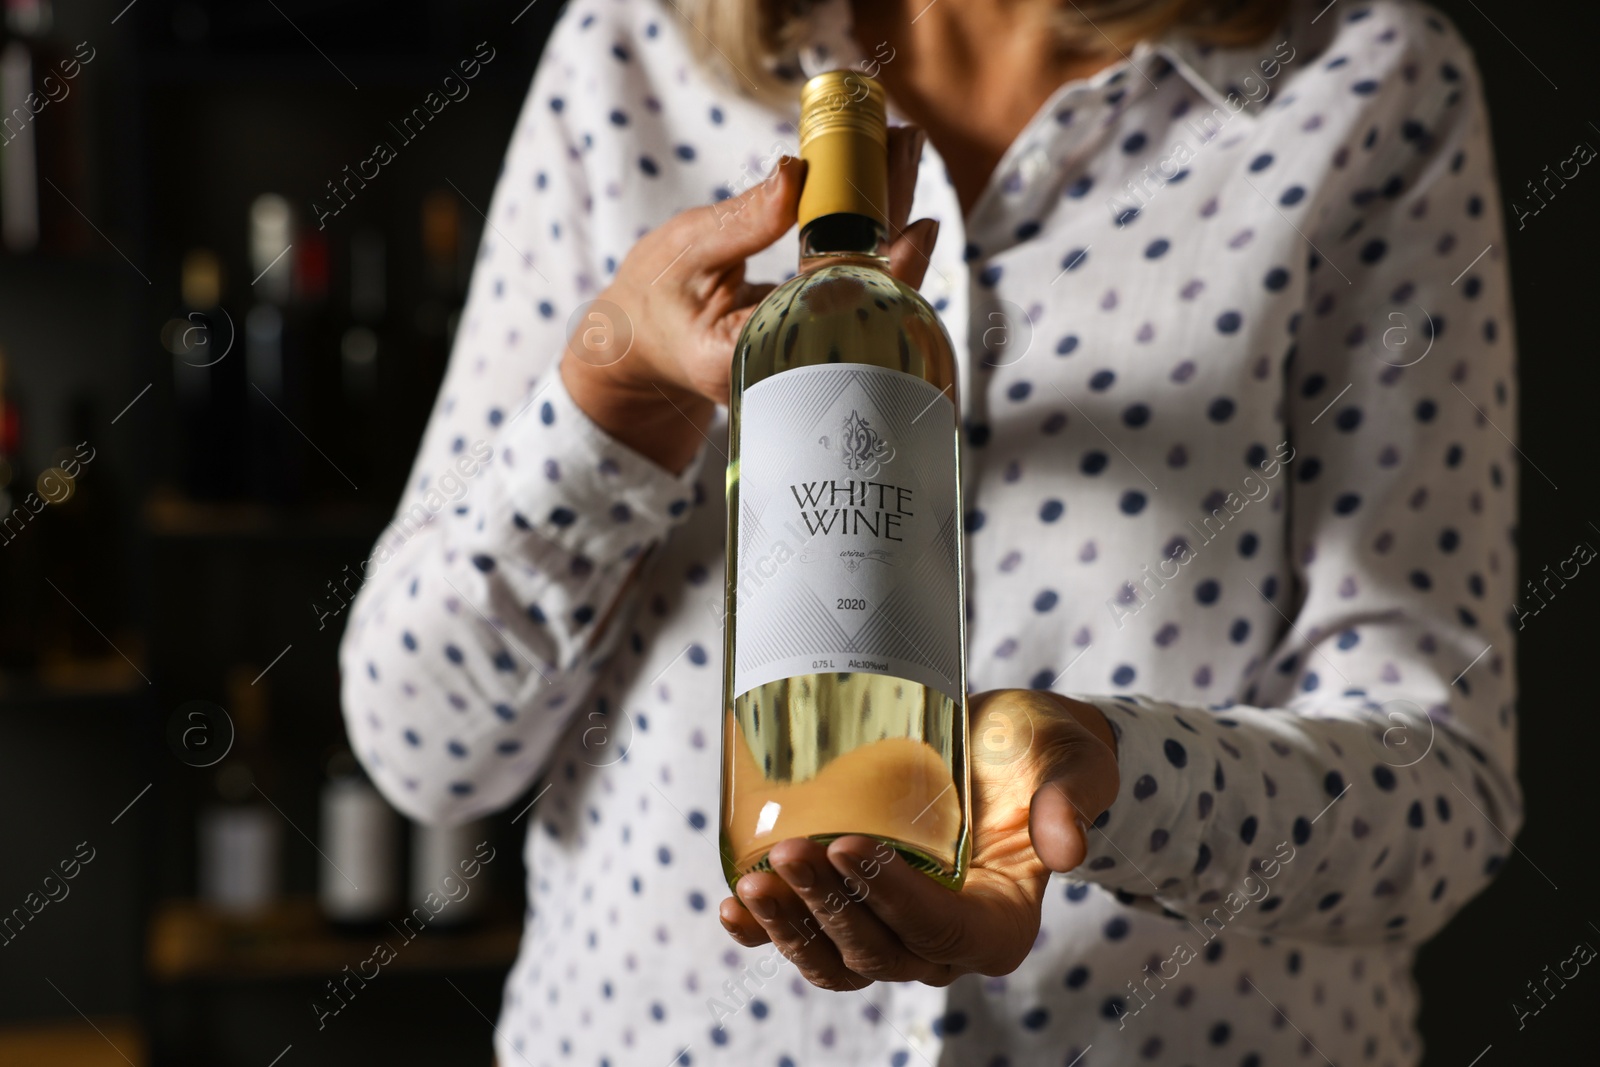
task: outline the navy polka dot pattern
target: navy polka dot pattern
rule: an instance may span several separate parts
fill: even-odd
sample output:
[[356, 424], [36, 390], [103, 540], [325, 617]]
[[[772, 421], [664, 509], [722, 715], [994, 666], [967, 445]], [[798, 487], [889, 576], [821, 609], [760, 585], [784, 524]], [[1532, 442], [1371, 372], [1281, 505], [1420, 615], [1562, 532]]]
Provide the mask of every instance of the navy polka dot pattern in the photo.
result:
[[[673, 477], [609, 438], [575, 406], [554, 368], [575, 311], [600, 293], [639, 235], [686, 208], [727, 198], [755, 182], [776, 149], [795, 151], [794, 109], [745, 99], [697, 64], [692, 33], [664, 0], [572, 0], [547, 48], [496, 190], [450, 367], [395, 522], [385, 533], [341, 648], [343, 703], [353, 747], [395, 806], [421, 820], [459, 820], [538, 796], [528, 814], [529, 905], [524, 950], [508, 979], [495, 1041], [503, 1065], [962, 1064], [1234, 1067], [1320, 1060], [1404, 1067], [1418, 1063], [1413, 952], [1502, 867], [1522, 817], [1514, 766], [1512, 651], [1515, 389], [1502, 219], [1476, 66], [1453, 27], [1412, 0], [1336, 5], [1293, 0], [1291, 26], [1254, 47], [1204, 49], [1175, 37], [1143, 44], [1096, 76], [1063, 85], [1023, 132], [965, 219], [936, 150], [926, 148], [913, 213], [942, 221], [924, 291], [948, 324], [960, 357], [971, 687], [1049, 687], [1096, 703], [1118, 734], [1123, 792], [1091, 829], [1088, 860], [1047, 893], [1035, 948], [1012, 975], [822, 993], [769, 947], [747, 950], [730, 941], [713, 914], [724, 892], [716, 847], [724, 529], [719, 419], [695, 464]], [[819, 0], [792, 71], [858, 64], [846, 0]], [[984, 333], [1000, 305], [1030, 319], [1028, 351], [986, 360]], [[752, 257], [750, 279], [778, 282], [795, 270], [792, 239]]]

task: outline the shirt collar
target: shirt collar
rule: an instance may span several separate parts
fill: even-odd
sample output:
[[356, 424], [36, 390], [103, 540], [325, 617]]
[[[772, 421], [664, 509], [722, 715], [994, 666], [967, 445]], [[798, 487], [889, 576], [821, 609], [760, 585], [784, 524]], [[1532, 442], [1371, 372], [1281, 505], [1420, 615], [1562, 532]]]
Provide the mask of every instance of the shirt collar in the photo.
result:
[[[1090, 87], [1103, 84], [1121, 72], [1137, 71], [1147, 77], [1159, 77], [1168, 63], [1214, 106], [1253, 117], [1266, 107], [1275, 90], [1273, 81], [1296, 55], [1291, 23], [1286, 23], [1260, 43], [1236, 48], [1222, 48], [1199, 43], [1176, 30], [1152, 41], [1140, 41], [1129, 55], [1081, 83]], [[798, 66], [806, 78], [830, 70], [853, 68], [873, 75], [880, 63], [893, 61], [888, 51], [866, 56], [852, 35], [853, 18], [851, 0], [816, 0], [811, 9], [807, 36], [798, 53]]]
[[1150, 49], [1172, 64], [1197, 91], [1215, 106], [1254, 117], [1264, 110], [1277, 90], [1275, 80], [1297, 55], [1286, 24], [1259, 43], [1243, 47], [1223, 48], [1202, 44], [1183, 34], [1169, 33]]

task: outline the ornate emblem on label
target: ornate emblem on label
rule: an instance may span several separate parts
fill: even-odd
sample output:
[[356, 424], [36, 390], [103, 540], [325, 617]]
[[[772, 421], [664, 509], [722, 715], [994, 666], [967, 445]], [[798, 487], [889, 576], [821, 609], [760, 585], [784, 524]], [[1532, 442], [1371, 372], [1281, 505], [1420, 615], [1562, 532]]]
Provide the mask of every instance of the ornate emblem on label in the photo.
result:
[[887, 457], [891, 450], [890, 445], [873, 426], [870, 420], [862, 418], [853, 407], [841, 428], [838, 446], [844, 466], [852, 471], [880, 463]]

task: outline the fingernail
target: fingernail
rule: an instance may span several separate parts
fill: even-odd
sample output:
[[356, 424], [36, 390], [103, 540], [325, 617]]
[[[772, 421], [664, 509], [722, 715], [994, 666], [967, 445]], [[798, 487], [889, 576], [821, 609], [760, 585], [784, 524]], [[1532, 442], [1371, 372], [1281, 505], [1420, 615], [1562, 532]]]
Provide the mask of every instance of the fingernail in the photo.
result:
[[775, 918], [777, 913], [776, 903], [770, 898], [763, 896], [755, 896], [745, 899], [745, 904], [758, 919], [765, 921], [769, 921]]
[[929, 219], [920, 219], [907, 226], [905, 233], [914, 249], [925, 258], [931, 258], [932, 251], [936, 244], [939, 231], [939, 224], [937, 220]]
[[794, 161], [795, 157], [786, 154], [782, 154], [767, 177], [768, 182], [776, 179], [782, 170]]
[[919, 160], [921, 148], [921, 130], [913, 130], [900, 140], [899, 148], [902, 156], [902, 164], [913, 165]]
[[808, 863], [800, 861], [781, 864], [777, 870], [783, 878], [793, 886], [797, 888], [809, 888], [815, 882], [815, 873]]

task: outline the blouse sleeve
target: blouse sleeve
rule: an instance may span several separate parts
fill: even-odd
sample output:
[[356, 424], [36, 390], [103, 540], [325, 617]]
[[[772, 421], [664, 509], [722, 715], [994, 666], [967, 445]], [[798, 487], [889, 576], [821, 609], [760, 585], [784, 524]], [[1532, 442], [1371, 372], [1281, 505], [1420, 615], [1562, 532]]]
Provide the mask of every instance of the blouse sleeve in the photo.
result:
[[688, 514], [699, 458], [677, 477], [617, 442], [589, 420], [566, 393], [556, 367], [575, 308], [596, 294], [589, 231], [591, 205], [583, 142], [566, 121], [576, 107], [601, 106], [583, 99], [562, 20], [541, 63], [495, 192], [450, 364], [400, 507], [369, 558], [340, 651], [343, 709], [352, 746], [382, 792], [404, 813], [424, 821], [457, 822], [508, 803], [539, 773], [631, 608], [629, 579], [642, 557]]
[[1233, 707], [1203, 709], [1138, 696], [1082, 697], [1102, 709], [1120, 739], [1121, 795], [1097, 823], [1080, 876], [1211, 929], [1219, 924], [1328, 942], [1421, 941], [1439, 929], [1502, 865], [1522, 818], [1514, 771], [1513, 604], [1516, 583], [1514, 358], [1502, 221], [1483, 104], [1471, 56], [1449, 29], [1417, 15], [1413, 32], [1426, 43], [1376, 82], [1331, 63], [1318, 71], [1331, 95], [1363, 101], [1332, 161], [1317, 206], [1296, 221], [1315, 247], [1296, 344], [1286, 370], [1288, 446], [1282, 453], [1294, 577], [1286, 589], [1259, 586], [1282, 614], [1281, 639]]

